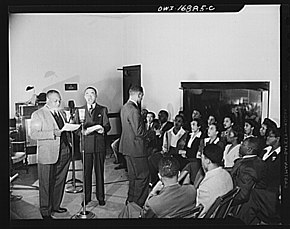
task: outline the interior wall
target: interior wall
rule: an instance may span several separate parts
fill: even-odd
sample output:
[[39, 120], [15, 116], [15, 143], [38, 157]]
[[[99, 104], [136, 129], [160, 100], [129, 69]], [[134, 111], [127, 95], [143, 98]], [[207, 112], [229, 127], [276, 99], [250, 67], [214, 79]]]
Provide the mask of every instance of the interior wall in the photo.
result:
[[260, 6], [246, 6], [239, 13], [189, 14], [146, 14], [130, 16], [126, 20], [124, 36], [125, 45], [124, 56], [125, 64], [142, 63], [142, 81], [145, 91], [143, 103], [146, 108], [157, 113], [161, 109], [167, 109], [171, 114], [171, 119], [182, 107], [182, 94], [180, 89], [180, 81], [206, 82], [211, 81], [270, 81], [270, 100], [269, 117], [274, 119], [279, 125], [280, 109], [280, 64], [279, 5]]
[[[182, 90], [179, 89], [181, 81], [266, 81], [270, 81], [270, 103], [269, 114], [279, 125], [280, 109], [280, 43], [279, 6], [274, 5], [268, 6], [246, 6], [242, 11], [237, 13], [171, 14], [133, 14], [128, 17], [103, 17], [92, 15], [10, 15], [10, 21], [10, 117], [14, 117], [14, 103], [28, 100], [32, 92], [25, 92], [26, 85], [34, 85], [37, 93], [53, 88], [59, 89], [63, 99], [63, 106], [67, 105], [67, 100], [74, 99], [77, 107], [84, 103], [83, 90], [88, 85], [96, 86], [99, 91], [98, 101], [108, 107], [110, 112], [118, 112], [122, 105], [122, 73], [116, 70], [125, 65], [141, 64], [142, 72], [141, 78], [145, 91], [143, 105], [148, 109], [157, 113], [160, 109], [166, 109], [170, 112], [171, 118], [182, 108]], [[64, 92], [64, 83], [79, 83], [79, 90], [75, 92]]]
[[[39, 15], [25, 14], [12, 14], [10, 18], [10, 84], [11, 88], [10, 93], [10, 117], [14, 117], [15, 113], [14, 106], [15, 102], [24, 102], [30, 99], [33, 91], [25, 92], [27, 84], [35, 86], [35, 93], [45, 92], [53, 88], [59, 90], [62, 96], [62, 106], [68, 106], [68, 100], [75, 100], [75, 105], [80, 106], [84, 104], [83, 92], [86, 86], [95, 86], [98, 90], [98, 102], [108, 107], [109, 112], [119, 112], [122, 103], [120, 95], [122, 90], [121, 85], [122, 75], [116, 70], [123, 64], [122, 55], [123, 46], [122, 35], [122, 20], [115, 18], [87, 15], [55, 15], [43, 14]], [[64, 91], [64, 83], [78, 83], [78, 91]]]

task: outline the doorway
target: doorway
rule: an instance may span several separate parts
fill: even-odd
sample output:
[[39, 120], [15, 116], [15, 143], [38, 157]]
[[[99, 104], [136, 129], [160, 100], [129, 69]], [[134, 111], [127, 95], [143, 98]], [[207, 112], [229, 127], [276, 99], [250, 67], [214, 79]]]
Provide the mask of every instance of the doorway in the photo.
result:
[[141, 85], [141, 65], [135, 65], [131, 66], [123, 66], [122, 71], [123, 69], [123, 104], [125, 104], [129, 98], [129, 90], [132, 85], [142, 86]]

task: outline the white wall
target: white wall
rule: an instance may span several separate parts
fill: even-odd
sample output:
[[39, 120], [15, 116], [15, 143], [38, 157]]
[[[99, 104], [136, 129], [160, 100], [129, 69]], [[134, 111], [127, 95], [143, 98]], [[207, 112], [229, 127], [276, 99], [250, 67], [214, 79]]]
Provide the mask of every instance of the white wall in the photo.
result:
[[[10, 93], [10, 117], [14, 117], [14, 103], [28, 100], [31, 94], [25, 91], [26, 86], [32, 83], [36, 88], [36, 93], [55, 87], [61, 91], [65, 106], [68, 99], [74, 99], [77, 105], [81, 105], [84, 101], [82, 95], [84, 87], [90, 85], [96, 86], [99, 90], [99, 102], [109, 107], [109, 112], [118, 112], [122, 104], [122, 73], [115, 70], [124, 65], [142, 64], [142, 84], [145, 90], [144, 106], [157, 113], [161, 109], [166, 108], [173, 117], [182, 106], [182, 92], [179, 88], [181, 81], [270, 81], [270, 105], [269, 114], [279, 125], [280, 105], [280, 42], [279, 6], [272, 5], [268, 6], [246, 6], [240, 13], [184, 14], [133, 14], [128, 17], [101, 17], [94, 15], [56, 16], [40, 15], [36, 16], [26, 15], [13, 15], [10, 19], [11, 44], [10, 49], [11, 56]], [[64, 92], [63, 87], [64, 82], [76, 82], [80, 84], [80, 90], [76, 92]], [[56, 73], [57, 77], [53, 76], [49, 78], [44, 77], [49, 70]]]
[[171, 112], [171, 116], [175, 115], [182, 106], [182, 94], [179, 89], [181, 81], [270, 81], [270, 117], [274, 119], [279, 123], [280, 107], [280, 69], [279, 16], [279, 6], [248, 6], [238, 13], [188, 14], [145, 14], [133, 16], [126, 18], [125, 37], [125, 64], [142, 63], [142, 82], [145, 89], [144, 106], [156, 112], [162, 108], [166, 108]]
[[[87, 15], [22, 15], [12, 15], [10, 18], [10, 39], [11, 67], [10, 82], [11, 86], [10, 103], [10, 118], [15, 115], [14, 106], [14, 102], [24, 102], [30, 98], [32, 92], [25, 92], [26, 85], [34, 85], [36, 89], [35, 93], [45, 92], [52, 88], [58, 89], [61, 93], [63, 101], [63, 106], [67, 106], [67, 101], [71, 99], [75, 100], [77, 106], [83, 105], [84, 101], [83, 94], [85, 87], [90, 85], [94, 86], [99, 90], [98, 102], [109, 107], [109, 112], [118, 112], [121, 106], [121, 84], [122, 76], [116, 69], [122, 65], [122, 35], [123, 31], [121, 25], [122, 21], [115, 18], [109, 18]], [[64, 83], [79, 83], [79, 91], [64, 91]], [[47, 72], [55, 72], [55, 74], [45, 78]]]

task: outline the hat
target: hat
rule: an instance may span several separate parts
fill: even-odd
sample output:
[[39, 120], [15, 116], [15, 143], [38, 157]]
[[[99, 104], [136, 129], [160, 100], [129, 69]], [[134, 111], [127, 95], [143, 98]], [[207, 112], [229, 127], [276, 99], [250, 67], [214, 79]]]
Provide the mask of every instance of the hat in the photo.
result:
[[203, 153], [212, 163], [220, 165], [222, 164], [223, 156], [223, 152], [222, 148], [215, 144], [212, 144], [205, 146]]

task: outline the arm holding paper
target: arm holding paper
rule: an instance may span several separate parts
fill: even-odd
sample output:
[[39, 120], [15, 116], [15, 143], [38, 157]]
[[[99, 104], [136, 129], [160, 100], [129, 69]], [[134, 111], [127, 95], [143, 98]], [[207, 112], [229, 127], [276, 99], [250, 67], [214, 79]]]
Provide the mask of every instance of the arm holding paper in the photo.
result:
[[61, 132], [64, 131], [73, 131], [77, 130], [80, 126], [80, 124], [76, 124], [66, 123], [65, 124], [61, 130]]
[[87, 133], [85, 134], [89, 134], [95, 131], [100, 134], [103, 134], [104, 132], [104, 128], [100, 125], [98, 124], [87, 128], [85, 132]]

